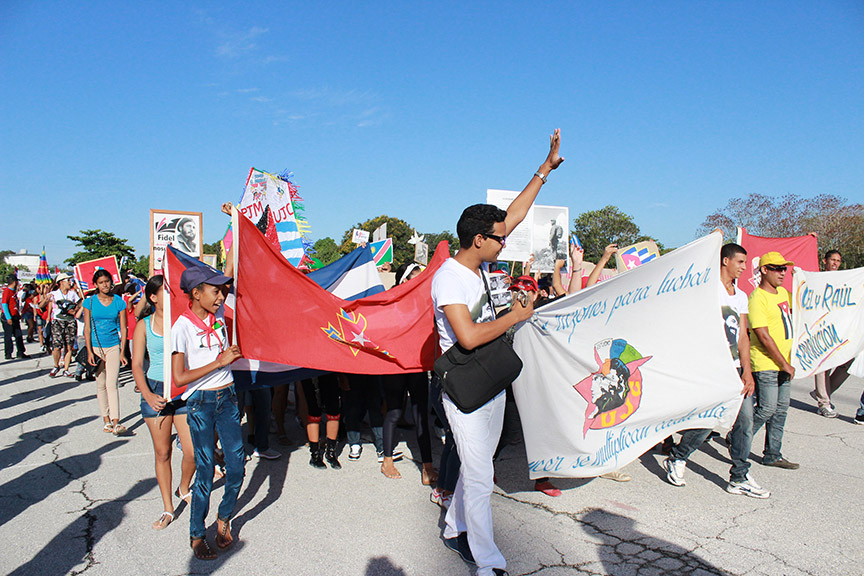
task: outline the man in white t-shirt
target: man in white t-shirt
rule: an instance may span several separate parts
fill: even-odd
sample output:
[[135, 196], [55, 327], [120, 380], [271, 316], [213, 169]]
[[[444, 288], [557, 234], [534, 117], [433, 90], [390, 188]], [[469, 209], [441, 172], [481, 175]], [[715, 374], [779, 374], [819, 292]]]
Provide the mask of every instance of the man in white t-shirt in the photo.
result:
[[[735, 284], [746, 266], [746, 250], [736, 243], [728, 243], [722, 247], [720, 256], [721, 260], [720, 274], [721, 284], [721, 310], [731, 354], [742, 380], [742, 393], [744, 397], [735, 423], [726, 438], [732, 462], [727, 492], [762, 499], [770, 497], [770, 492], [758, 485], [749, 472], [750, 465], [748, 460], [753, 439], [754, 394], [755, 386], [751, 370], [748, 325], [748, 300], [746, 294]], [[683, 431], [680, 442], [672, 448], [670, 457], [663, 462], [669, 482], [677, 486], [685, 486], [685, 481], [683, 476], [689, 456], [698, 449], [710, 434], [711, 429], [693, 429]]]
[[[506, 237], [524, 218], [550, 172], [558, 167], [564, 159], [559, 157], [560, 133], [557, 128], [550, 138], [550, 151], [545, 161], [522, 192], [515, 198], [506, 211], [491, 205], [479, 204], [465, 208], [457, 224], [460, 249], [456, 256], [446, 261], [434, 275], [431, 291], [440, 346], [443, 353], [457, 342], [466, 349], [470, 350], [492, 341], [514, 325], [531, 317], [533, 313], [533, 302], [523, 306], [515, 299], [510, 313], [496, 319], [481, 275], [485, 274], [486, 263], [495, 262], [506, 241]], [[468, 414], [461, 412], [447, 395], [443, 394], [443, 405], [454, 436], [461, 462], [459, 480], [446, 516], [443, 537], [446, 546], [460, 554], [465, 561], [477, 564], [477, 576], [506, 575], [506, 562], [494, 542], [490, 499], [494, 483], [493, 456], [501, 434], [506, 394], [502, 392], [480, 408]]]

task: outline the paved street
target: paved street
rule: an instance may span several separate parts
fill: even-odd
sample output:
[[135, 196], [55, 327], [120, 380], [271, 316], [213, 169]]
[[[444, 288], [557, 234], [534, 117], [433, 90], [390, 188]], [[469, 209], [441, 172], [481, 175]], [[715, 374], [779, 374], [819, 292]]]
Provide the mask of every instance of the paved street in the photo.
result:
[[[128, 384], [121, 389], [122, 421], [135, 435], [119, 439], [102, 432], [94, 383], [50, 378], [51, 357], [43, 357], [0, 363], [0, 573], [24, 576], [72, 574], [102, 575], [261, 574], [316, 575], [468, 575], [474, 572], [438, 540], [443, 517], [420, 482], [418, 464], [407, 460], [399, 464], [403, 480], [387, 480], [380, 474], [372, 445], [367, 445], [360, 462], [349, 462], [343, 450], [341, 471], [312, 469], [291, 412], [293, 447], [272, 446], [284, 452], [280, 461], [249, 461], [233, 525], [237, 544], [213, 562], [194, 561], [188, 546], [188, 508], [179, 507], [176, 521], [160, 533], [150, 527], [162, 509], [154, 476], [152, 446], [128, 372], [120, 375]], [[496, 466], [498, 483], [492, 500], [497, 539], [512, 575], [632, 574], [845, 575], [864, 573], [864, 546], [861, 542], [864, 428], [851, 423], [864, 382], [852, 377], [834, 396], [840, 418], [830, 420], [818, 416], [809, 395], [813, 380], [794, 381], [783, 454], [802, 465], [796, 472], [753, 465], [754, 476], [773, 493], [768, 501], [726, 494], [729, 464], [726, 446], [713, 439], [692, 457], [682, 489], [666, 483], [660, 453], [648, 453], [625, 468], [633, 482], [557, 480], [565, 494], [555, 499], [531, 490], [522, 445], [508, 446]], [[419, 456], [411, 430], [401, 430], [402, 449]], [[214, 523], [221, 482], [215, 491], [208, 522]], [[174, 454], [175, 486], [179, 475], [179, 454]], [[763, 433], [753, 443], [758, 455]]]

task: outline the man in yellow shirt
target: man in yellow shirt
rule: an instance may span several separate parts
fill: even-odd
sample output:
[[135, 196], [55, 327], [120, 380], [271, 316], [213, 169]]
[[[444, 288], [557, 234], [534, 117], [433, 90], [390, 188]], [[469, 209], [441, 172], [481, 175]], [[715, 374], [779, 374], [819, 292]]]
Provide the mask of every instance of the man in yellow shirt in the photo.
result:
[[753, 435], [765, 424], [766, 428], [762, 465], [796, 470], [800, 466], [782, 457], [781, 450], [785, 421], [790, 401], [791, 381], [796, 370], [789, 364], [792, 338], [791, 295], [782, 285], [788, 268], [794, 263], [786, 260], [779, 252], [768, 252], [760, 258], [761, 282], [750, 296], [748, 305], [751, 333], [750, 352], [753, 375], [756, 384], [757, 406], [754, 414]]

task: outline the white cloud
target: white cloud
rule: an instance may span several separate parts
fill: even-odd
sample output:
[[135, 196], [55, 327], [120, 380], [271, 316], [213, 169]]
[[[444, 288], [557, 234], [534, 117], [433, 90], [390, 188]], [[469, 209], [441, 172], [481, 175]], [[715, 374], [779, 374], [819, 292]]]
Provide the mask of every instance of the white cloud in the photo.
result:
[[268, 32], [268, 29], [255, 26], [246, 31], [228, 35], [226, 39], [216, 48], [216, 55], [230, 59], [236, 59], [255, 50], [258, 47], [254, 40], [258, 37]]

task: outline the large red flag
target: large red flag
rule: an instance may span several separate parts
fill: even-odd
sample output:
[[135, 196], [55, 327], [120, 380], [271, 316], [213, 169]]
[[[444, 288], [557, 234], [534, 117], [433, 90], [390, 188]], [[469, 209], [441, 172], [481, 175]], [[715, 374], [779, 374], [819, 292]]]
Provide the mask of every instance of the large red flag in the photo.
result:
[[427, 269], [410, 281], [385, 292], [353, 301], [343, 300], [326, 291], [293, 266], [267, 240], [249, 219], [242, 217], [236, 219], [235, 248], [238, 252], [237, 259], [235, 316], [237, 341], [245, 358], [329, 371], [362, 374], [387, 374], [432, 369], [437, 347], [431, 291], [431, 283], [434, 273], [449, 256], [446, 243], [440, 243]]
[[[758, 259], [767, 252], [774, 251], [778, 252], [786, 259], [793, 262], [795, 266], [799, 267], [806, 271], [819, 271], [818, 240], [815, 236], [811, 235], [783, 238], [772, 238], [756, 236], [748, 234], [745, 228], [739, 228], [739, 243], [747, 252], [747, 267], [738, 280], [738, 287], [749, 295], [758, 284]], [[783, 285], [791, 294], [792, 291], [792, 271], [788, 270]]]

